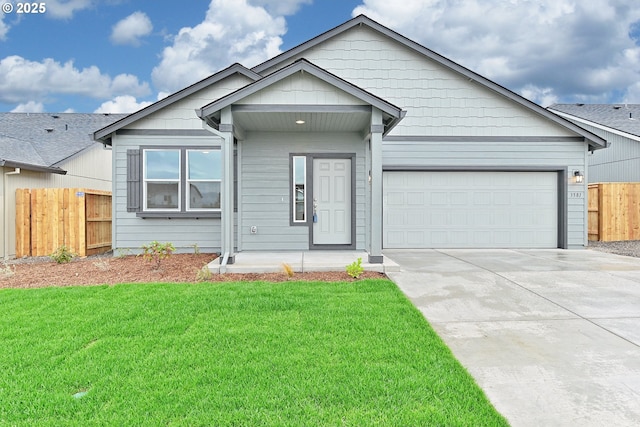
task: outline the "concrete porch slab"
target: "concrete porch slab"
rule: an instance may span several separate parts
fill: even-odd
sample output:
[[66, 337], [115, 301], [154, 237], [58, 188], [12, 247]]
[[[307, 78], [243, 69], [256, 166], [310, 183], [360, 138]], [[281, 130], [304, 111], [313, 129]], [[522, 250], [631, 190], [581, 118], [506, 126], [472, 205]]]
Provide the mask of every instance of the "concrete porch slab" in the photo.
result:
[[385, 273], [399, 270], [398, 264], [387, 257], [383, 258], [383, 264], [368, 264], [368, 253], [363, 251], [293, 251], [271, 252], [252, 252], [248, 251], [235, 254], [235, 264], [229, 264], [221, 268], [219, 258], [213, 261], [207, 266], [212, 273], [265, 273], [282, 272], [284, 262], [292, 267], [295, 272], [328, 271], [344, 271], [347, 265], [355, 262], [358, 258], [362, 258], [362, 266], [365, 271], [373, 271]]

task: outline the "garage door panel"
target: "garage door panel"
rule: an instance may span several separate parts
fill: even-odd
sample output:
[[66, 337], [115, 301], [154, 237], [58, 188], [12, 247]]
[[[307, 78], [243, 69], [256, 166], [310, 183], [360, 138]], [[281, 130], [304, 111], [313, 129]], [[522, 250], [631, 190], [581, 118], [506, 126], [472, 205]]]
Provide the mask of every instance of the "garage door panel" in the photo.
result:
[[397, 172], [384, 172], [384, 228], [383, 247], [388, 248], [506, 248], [510, 247], [557, 248], [558, 197], [557, 192], [557, 174], [553, 172]]

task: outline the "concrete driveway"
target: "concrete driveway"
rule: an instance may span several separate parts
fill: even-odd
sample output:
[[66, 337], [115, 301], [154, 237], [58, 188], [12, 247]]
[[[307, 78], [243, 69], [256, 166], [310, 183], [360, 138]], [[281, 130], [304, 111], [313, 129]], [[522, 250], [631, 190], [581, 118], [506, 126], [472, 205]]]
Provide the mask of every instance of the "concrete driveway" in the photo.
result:
[[640, 426], [640, 258], [625, 257], [588, 250], [386, 250], [385, 255], [400, 265], [400, 272], [387, 273], [419, 309], [461, 362], [473, 376], [495, 406], [515, 426]]

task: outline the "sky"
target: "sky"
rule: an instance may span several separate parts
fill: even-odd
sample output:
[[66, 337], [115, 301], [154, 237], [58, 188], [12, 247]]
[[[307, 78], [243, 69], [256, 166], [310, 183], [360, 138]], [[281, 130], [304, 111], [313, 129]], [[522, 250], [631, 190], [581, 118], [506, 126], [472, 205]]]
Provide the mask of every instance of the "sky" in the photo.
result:
[[133, 112], [236, 62], [252, 67], [358, 15], [363, 14], [450, 59], [545, 107], [555, 103], [640, 103], [640, 0], [431, 0], [266, 0], [46, 0], [42, 2], [21, 4], [13, 0], [0, 1], [0, 112]]

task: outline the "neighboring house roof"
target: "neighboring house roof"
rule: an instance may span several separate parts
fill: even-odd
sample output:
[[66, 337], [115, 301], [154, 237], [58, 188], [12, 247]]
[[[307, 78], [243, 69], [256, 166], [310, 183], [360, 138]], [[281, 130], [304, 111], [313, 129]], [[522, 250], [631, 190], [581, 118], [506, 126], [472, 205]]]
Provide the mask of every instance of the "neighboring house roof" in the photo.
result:
[[203, 107], [196, 112], [199, 118], [209, 121], [215, 128], [218, 124], [211, 121], [213, 114], [230, 105], [294, 74], [300, 72], [307, 73], [351, 95], [368, 104], [372, 105], [381, 110], [387, 119], [384, 123], [386, 133], [404, 117], [405, 112], [400, 108], [380, 98], [319, 67], [305, 59], [300, 59], [288, 66], [217, 100]]
[[572, 119], [611, 131], [619, 131], [634, 137], [640, 140], [640, 104], [555, 104], [547, 108], [567, 118]]
[[238, 63], [236, 63], [214, 74], [160, 100], [136, 112], [131, 114], [120, 120], [95, 132], [93, 136], [94, 140], [103, 142], [109, 145], [111, 144], [110, 135], [114, 132], [130, 124], [158, 111], [167, 106], [183, 99], [234, 74], [241, 74], [255, 81], [263, 77]]
[[30, 170], [63, 174], [67, 172], [59, 167], [60, 163], [81, 152], [86, 149], [94, 146], [92, 135], [94, 131], [126, 116], [122, 114], [47, 113], [0, 113], [0, 166], [19, 167]]

